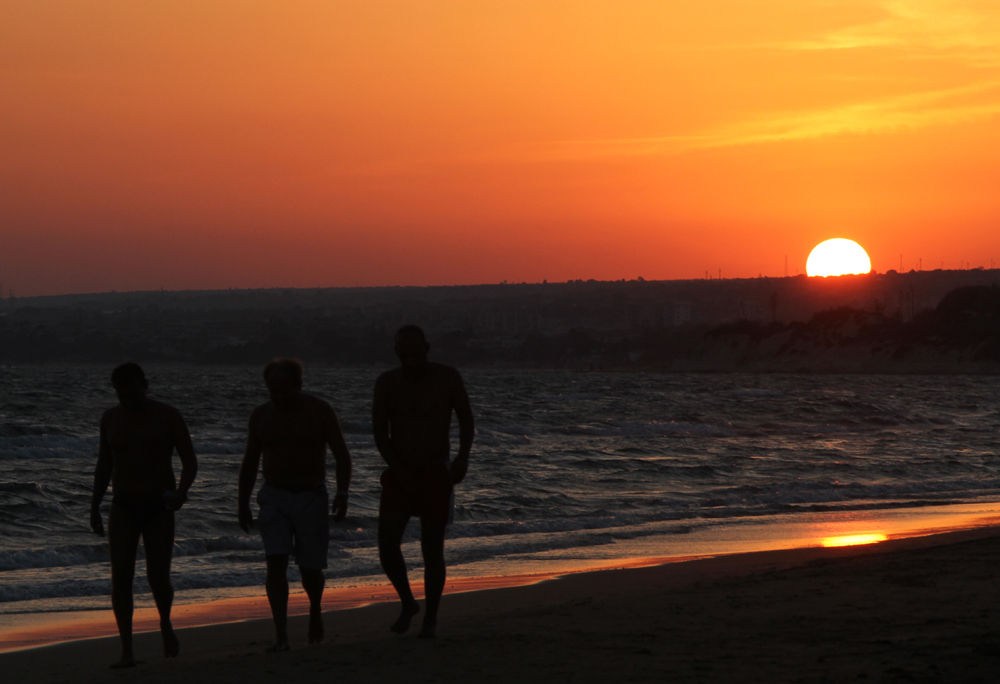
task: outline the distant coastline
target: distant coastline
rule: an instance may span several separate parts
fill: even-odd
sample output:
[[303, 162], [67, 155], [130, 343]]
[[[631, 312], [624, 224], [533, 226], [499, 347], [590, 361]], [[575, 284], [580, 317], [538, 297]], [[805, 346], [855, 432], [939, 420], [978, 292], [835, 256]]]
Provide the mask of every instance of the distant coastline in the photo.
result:
[[116, 363], [126, 358], [148, 363], [257, 365], [276, 355], [295, 355], [312, 364], [364, 366], [393, 364], [390, 337], [398, 326], [414, 322], [427, 330], [437, 359], [464, 367], [663, 372], [1000, 374], [1000, 298], [992, 295], [1000, 284], [1000, 269], [872, 274], [831, 278], [797, 277], [668, 281], [581, 281], [468, 286], [132, 292], [0, 299], [0, 364], [47, 363]]

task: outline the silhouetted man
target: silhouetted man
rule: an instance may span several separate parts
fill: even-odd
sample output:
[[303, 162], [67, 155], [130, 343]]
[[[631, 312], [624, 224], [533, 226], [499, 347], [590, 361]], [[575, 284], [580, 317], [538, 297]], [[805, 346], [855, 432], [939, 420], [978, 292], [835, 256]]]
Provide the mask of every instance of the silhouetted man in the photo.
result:
[[[382, 492], [379, 511], [378, 541], [381, 564], [397, 592], [402, 603], [400, 616], [390, 629], [399, 634], [406, 632], [419, 607], [412, 594], [401, 549], [402, 538], [411, 515], [419, 516], [421, 524], [421, 548], [425, 566], [426, 611], [419, 637], [435, 637], [437, 615], [446, 576], [444, 545], [446, 525], [452, 520], [453, 486], [463, 480], [467, 472], [474, 433], [474, 418], [462, 377], [456, 369], [428, 361], [429, 344], [418, 326], [404, 326], [395, 335], [395, 350], [402, 367], [383, 373], [376, 382], [373, 405], [373, 429], [376, 446], [389, 468], [381, 474]], [[453, 410], [459, 421], [459, 453], [449, 464], [450, 441], [449, 431]]]
[[[108, 521], [108, 537], [112, 579], [112, 605], [121, 639], [122, 657], [112, 668], [132, 667], [137, 664], [132, 647], [133, 583], [138, 543], [141, 535], [145, 552], [148, 582], [158, 610], [165, 657], [172, 658], [179, 654], [179, 643], [173, 631], [170, 617], [174, 592], [170, 579], [170, 571], [175, 529], [174, 512], [184, 504], [197, 472], [197, 461], [186, 424], [176, 409], [146, 397], [148, 382], [140, 366], [130, 362], [114, 368], [111, 379], [120, 405], [106, 411], [101, 418], [99, 452], [95, 473], [91, 507], [91, 527], [100, 537], [105, 535], [100, 505], [110, 482], [114, 491]], [[175, 480], [171, 456], [176, 448], [182, 467], [179, 487]]]
[[250, 500], [262, 454], [264, 483], [258, 494], [259, 515], [257, 521], [263, 540], [266, 558], [266, 590], [276, 630], [276, 642], [267, 652], [288, 651], [287, 618], [288, 587], [287, 570], [289, 556], [294, 555], [310, 605], [308, 643], [320, 643], [324, 637], [321, 603], [325, 580], [329, 539], [326, 451], [328, 445], [336, 461], [337, 492], [331, 508], [336, 522], [346, 516], [352, 464], [335, 411], [327, 402], [302, 392], [302, 363], [295, 359], [278, 358], [265, 365], [264, 376], [271, 400], [255, 409], [250, 417], [247, 445], [239, 476], [238, 516], [241, 527], [248, 533], [253, 523]]

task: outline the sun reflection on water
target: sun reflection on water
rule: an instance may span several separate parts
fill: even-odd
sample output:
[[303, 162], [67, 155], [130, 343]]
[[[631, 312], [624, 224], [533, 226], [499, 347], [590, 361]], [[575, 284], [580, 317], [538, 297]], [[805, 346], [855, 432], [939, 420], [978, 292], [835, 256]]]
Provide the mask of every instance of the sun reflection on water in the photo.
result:
[[839, 536], [824, 538], [821, 542], [822, 546], [827, 547], [837, 547], [870, 544], [885, 541], [887, 540], [887, 535], [880, 533], [872, 533], [870, 534], [860, 534]]

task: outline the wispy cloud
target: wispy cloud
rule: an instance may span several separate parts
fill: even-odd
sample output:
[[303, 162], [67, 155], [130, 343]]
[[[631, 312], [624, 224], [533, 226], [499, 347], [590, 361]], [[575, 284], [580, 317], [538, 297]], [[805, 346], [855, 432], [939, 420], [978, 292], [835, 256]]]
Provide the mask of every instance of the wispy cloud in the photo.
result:
[[680, 153], [689, 150], [801, 140], [852, 134], [870, 134], [940, 125], [957, 124], [979, 120], [1000, 114], [1000, 81], [983, 84], [906, 95], [809, 111], [785, 112], [725, 126], [694, 135], [596, 140], [563, 141], [553, 144], [553, 156], [566, 158], [587, 158]]
[[969, 122], [1000, 113], [1000, 97], [983, 98], [984, 94], [1000, 95], [1000, 82], [984, 84], [885, 98], [878, 100], [804, 112], [781, 114], [724, 128], [707, 137], [703, 137], [701, 146], [720, 146], [806, 139], [846, 134], [870, 134], [903, 129], [912, 129]]
[[[620, 139], [567, 141], [554, 143], [548, 152], [554, 157], [582, 158], [671, 154], [691, 150], [814, 139], [843, 135], [863, 135], [977, 121], [1000, 114], [1000, 4], [995, 0], [871, 0], [872, 5], [884, 10], [880, 19], [797, 40], [765, 45], [745, 45], [744, 49], [776, 49], [792, 51], [828, 51], [885, 47], [893, 59], [912, 57], [943, 60], [943, 64], [977, 67], [979, 82], [946, 88], [940, 81], [929, 89], [909, 94], [863, 99], [817, 109], [789, 110], [744, 117], [739, 121], [686, 135]], [[894, 79], [896, 89], [904, 78], [916, 85], [921, 82], [920, 72], [909, 71]], [[863, 80], [867, 74], [855, 73], [852, 77]], [[885, 71], [871, 77], [885, 80]], [[836, 72], [832, 78], [844, 76]]]
[[849, 27], [811, 38], [780, 43], [774, 46], [785, 49], [812, 50], [847, 49], [867, 47], [894, 47], [924, 50], [970, 51], [994, 63], [1000, 58], [1000, 6], [993, 0], [877, 0], [876, 4], [884, 10], [887, 16], [879, 21]]

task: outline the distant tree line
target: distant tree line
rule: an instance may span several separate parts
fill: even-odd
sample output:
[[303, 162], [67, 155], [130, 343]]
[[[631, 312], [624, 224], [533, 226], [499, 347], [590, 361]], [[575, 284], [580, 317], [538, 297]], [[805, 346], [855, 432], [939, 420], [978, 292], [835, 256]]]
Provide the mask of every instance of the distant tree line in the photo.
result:
[[[807, 320], [786, 322], [765, 318], [739, 318], [724, 324], [695, 323], [676, 326], [651, 316], [636, 316], [615, 328], [597, 316], [563, 328], [545, 325], [545, 318], [525, 308], [508, 320], [508, 328], [495, 332], [476, 324], [476, 302], [463, 304], [473, 313], [452, 323], [426, 326], [436, 359], [465, 366], [595, 369], [632, 368], [669, 369], [683, 366], [683, 360], [705, 359], [739, 347], [746, 358], [765, 353], [773, 357], [807, 355], [813, 351], [853, 346], [867, 353], [903, 361], [918, 350], [943, 355], [959, 350], [973, 362], [1000, 363], [1000, 287], [975, 285], [959, 287], [946, 294], [935, 307], [903, 316], [898, 308], [888, 311], [877, 299], [867, 308], [839, 306], [815, 312]], [[334, 310], [320, 305], [259, 309], [183, 309], [149, 304], [110, 311], [66, 305], [42, 307], [22, 306], [0, 315], [0, 363], [116, 363], [124, 359], [205, 364], [260, 364], [277, 355], [294, 355], [312, 363], [385, 366], [394, 363], [392, 335], [397, 323], [410, 322], [413, 311], [436, 311], [419, 302], [393, 306], [390, 313], [380, 318], [349, 308]], [[652, 308], [647, 299], [638, 306], [614, 290], [607, 298], [614, 308], [642, 312]], [[642, 294], [649, 283], [637, 283], [634, 290]], [[586, 308], [583, 303], [574, 301], [574, 311]]]

